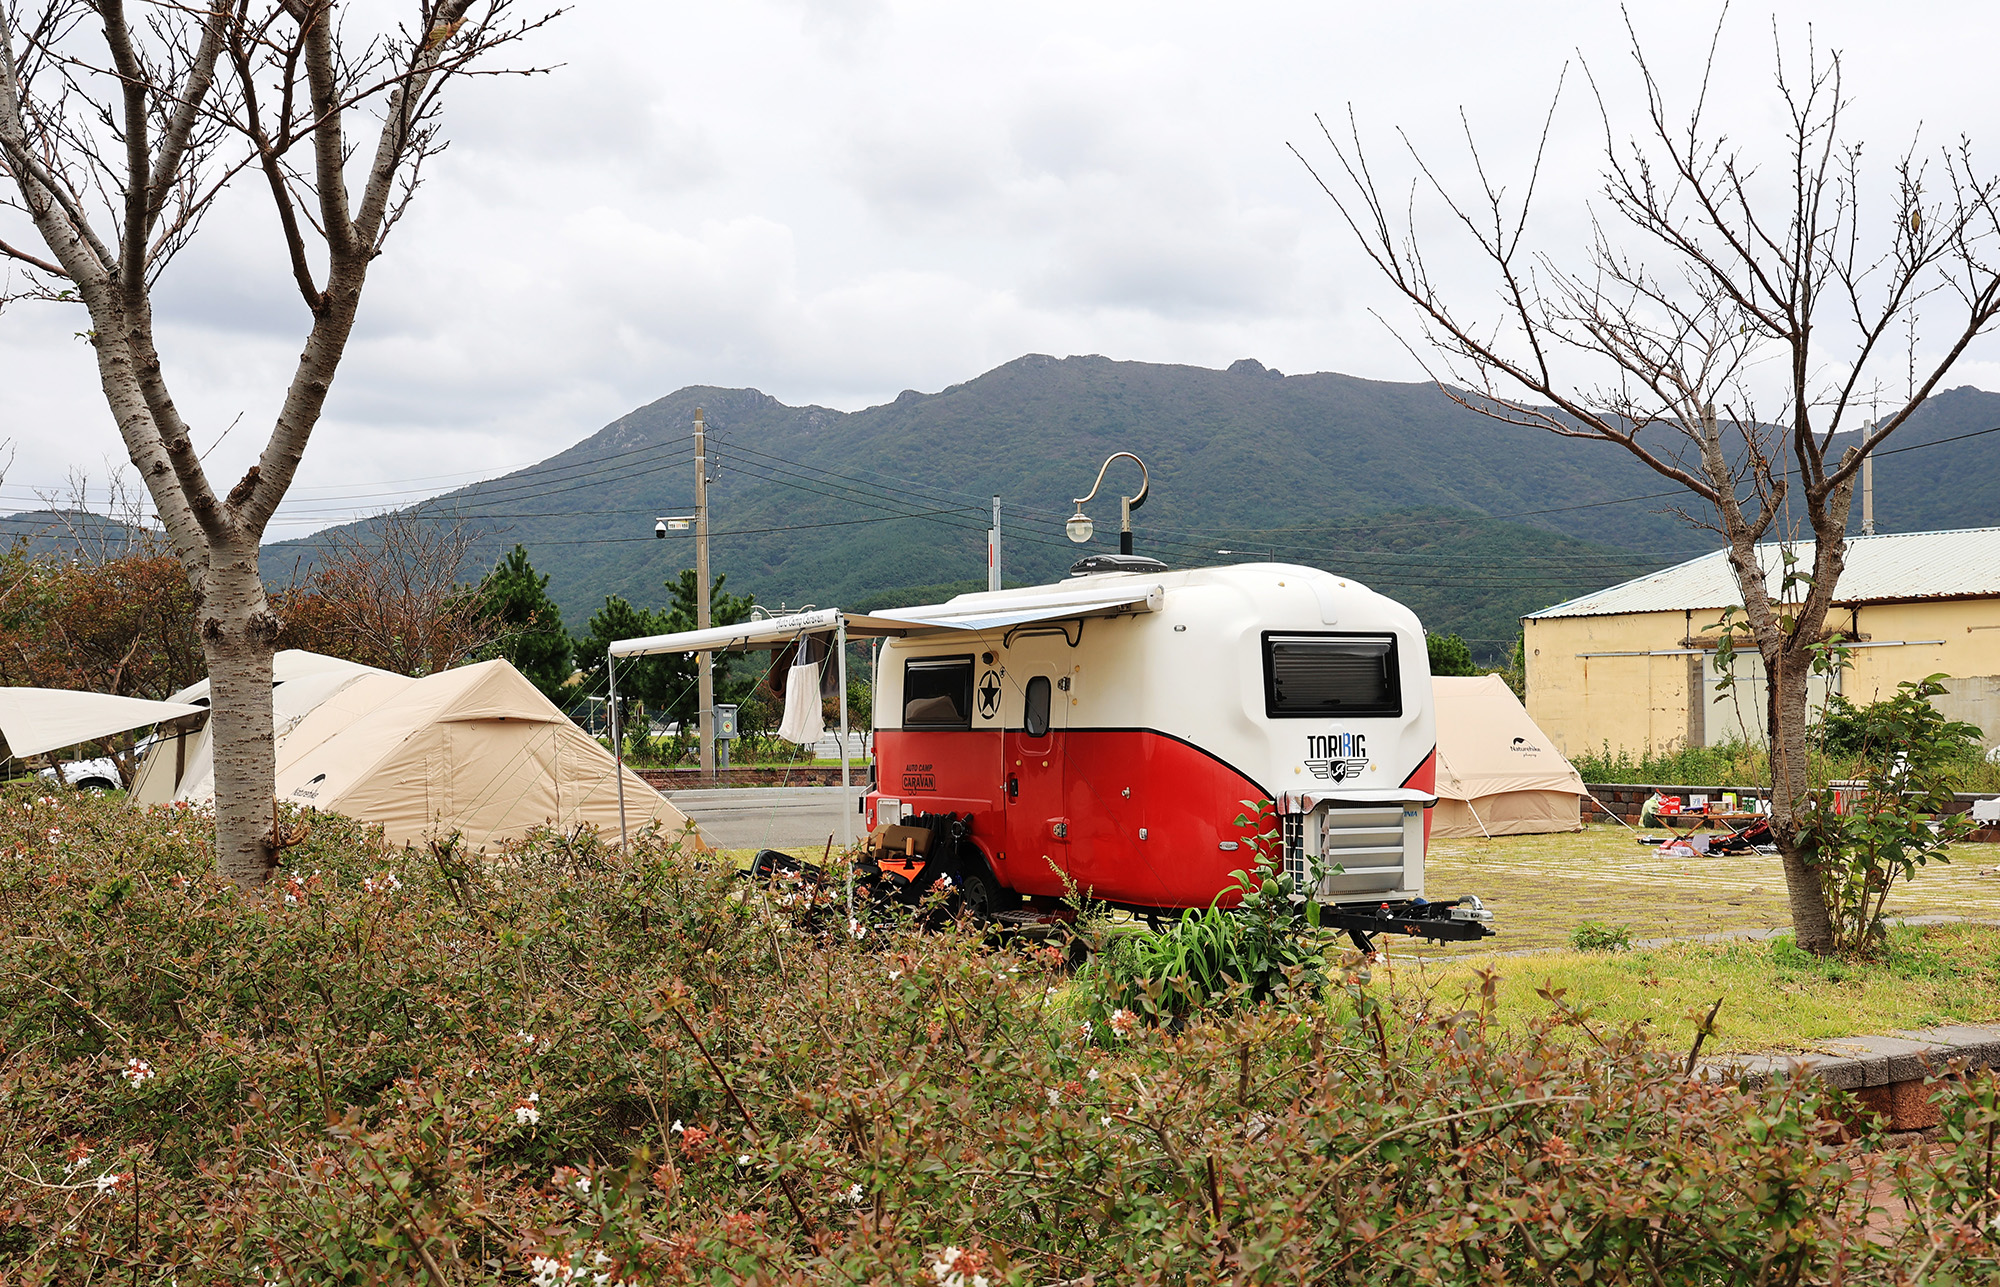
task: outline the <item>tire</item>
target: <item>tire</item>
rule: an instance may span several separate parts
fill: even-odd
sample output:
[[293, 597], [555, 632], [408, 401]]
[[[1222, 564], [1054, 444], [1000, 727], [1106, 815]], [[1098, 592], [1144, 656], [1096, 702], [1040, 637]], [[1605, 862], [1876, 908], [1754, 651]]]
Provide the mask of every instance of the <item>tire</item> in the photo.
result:
[[967, 856], [953, 876], [958, 888], [958, 903], [963, 913], [979, 925], [990, 924], [999, 914], [1017, 909], [1020, 900], [1017, 894], [1002, 887], [979, 852], [967, 844]]

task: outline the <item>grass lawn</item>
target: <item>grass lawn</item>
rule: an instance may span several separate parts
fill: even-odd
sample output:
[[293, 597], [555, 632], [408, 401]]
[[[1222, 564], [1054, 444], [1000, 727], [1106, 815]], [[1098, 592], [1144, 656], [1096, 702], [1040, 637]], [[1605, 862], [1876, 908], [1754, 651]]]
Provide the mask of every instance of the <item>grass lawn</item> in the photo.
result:
[[[1504, 958], [1490, 963], [1498, 972], [1497, 1013], [1504, 1026], [1517, 1027], [1551, 1007], [1539, 991], [1559, 989], [1568, 1005], [1595, 1007], [1592, 1026], [1601, 1032], [1639, 1023], [1650, 1027], [1658, 1043], [1682, 1049], [1690, 1043], [1700, 1017], [1722, 996], [1716, 1031], [1703, 1053], [1804, 1051], [1827, 1039], [1960, 1022], [2000, 1022], [2000, 927], [1959, 924], [1894, 929], [1883, 961], [1862, 965], [1818, 960], [1796, 948], [1788, 936], [1770, 940], [1675, 944], [1655, 949], [1618, 952], [1561, 952]], [[1400, 999], [1433, 1012], [1477, 1004], [1478, 962], [1430, 959], [1398, 960], [1376, 978]]]
[[[1951, 916], [1996, 923], [1907, 927], [1897, 930], [1887, 962], [1859, 968], [1810, 960], [1784, 940], [1673, 943], [1619, 954], [1571, 951], [1570, 932], [1585, 919], [1627, 927], [1641, 940], [1785, 929], [1789, 922], [1778, 858], [1757, 854], [1698, 860], [1666, 858], [1616, 825], [1594, 825], [1579, 833], [1432, 842], [1425, 885], [1432, 898], [1477, 892], [1494, 913], [1499, 935], [1478, 944], [1382, 943], [1393, 952], [1390, 969], [1376, 971], [1377, 984], [1429, 1008], [1457, 1007], [1482, 965], [1498, 971], [1501, 1018], [1513, 1025], [1550, 1008], [1535, 990], [1560, 986], [1571, 1004], [1602, 1004], [1598, 1025], [1649, 1023], [1663, 1044], [1685, 1049], [1697, 1023], [1687, 1012], [1725, 997], [1707, 1052], [1807, 1050], [1820, 1040], [1956, 1022], [2000, 1022], [2000, 845], [1958, 845], [1949, 864], [1933, 864], [1891, 898], [1892, 916]], [[730, 860], [747, 867], [754, 850], [727, 851]]]
[[[1683, 938], [1734, 931], [1778, 930], [1790, 926], [1779, 858], [1757, 854], [1696, 859], [1664, 858], [1656, 848], [1636, 844], [1633, 831], [1614, 824], [1592, 824], [1580, 833], [1432, 841], [1427, 860], [1426, 890], [1434, 899], [1476, 892], [1494, 913], [1499, 935], [1478, 944], [1423, 949], [1398, 946], [1396, 951], [1457, 959], [1493, 957], [1496, 953], [1568, 948], [1571, 930], [1584, 919], [1629, 927], [1638, 939]], [[1933, 864], [1891, 895], [1891, 916], [1943, 915], [2000, 922], [2000, 845], [1968, 844], [1952, 848], [1950, 864]]]

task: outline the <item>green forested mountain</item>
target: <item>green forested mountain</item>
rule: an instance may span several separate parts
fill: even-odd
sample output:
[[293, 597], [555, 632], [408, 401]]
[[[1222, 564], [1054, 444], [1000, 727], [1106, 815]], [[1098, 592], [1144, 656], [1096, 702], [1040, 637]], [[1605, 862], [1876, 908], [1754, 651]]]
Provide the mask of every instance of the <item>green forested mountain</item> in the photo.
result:
[[[462, 517], [481, 531], [480, 570], [521, 542], [569, 620], [582, 622], [608, 593], [657, 607], [666, 580], [693, 561], [687, 538], [653, 539], [654, 516], [688, 511], [692, 504], [691, 422], [701, 406], [710, 430], [715, 571], [769, 605], [846, 604], [982, 578], [991, 495], [1001, 496], [1009, 583], [1057, 579], [1081, 552], [1116, 548], [1117, 492], [1136, 490], [1136, 470], [1121, 461], [1090, 508], [1099, 535], [1089, 548], [1063, 540], [1062, 523], [1109, 453], [1131, 449], [1151, 466], [1153, 496], [1135, 518], [1138, 549], [1177, 566], [1270, 557], [1338, 570], [1410, 603], [1433, 629], [1463, 633], [1488, 659], [1505, 651], [1520, 613], [1712, 548], [1712, 538], [1672, 514], [1673, 486], [1616, 448], [1494, 422], [1461, 409], [1430, 385], [1383, 383], [1334, 374], [1281, 375], [1247, 359], [1225, 370], [1033, 354], [931, 395], [908, 390], [892, 402], [853, 413], [786, 405], [756, 390], [690, 387], [637, 409], [535, 467], [427, 501], [414, 512], [434, 521]], [[1883, 459], [1878, 469], [1878, 522], [1882, 531], [2000, 522], [2000, 434]], [[1964, 388], [1936, 397], [1906, 432], [1911, 445], [2000, 423], [2000, 397]], [[266, 573], [283, 579], [314, 544], [311, 538], [266, 547]]]

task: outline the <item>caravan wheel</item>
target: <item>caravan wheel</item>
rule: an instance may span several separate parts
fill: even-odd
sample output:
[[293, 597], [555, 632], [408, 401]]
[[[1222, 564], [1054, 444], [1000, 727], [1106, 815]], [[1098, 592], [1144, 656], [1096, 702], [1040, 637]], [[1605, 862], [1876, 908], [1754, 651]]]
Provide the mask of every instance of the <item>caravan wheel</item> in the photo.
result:
[[1012, 891], [1002, 888], [981, 855], [973, 849], [953, 877], [958, 884], [960, 909], [977, 925], [991, 924], [1001, 913], [1017, 909], [1020, 897]]

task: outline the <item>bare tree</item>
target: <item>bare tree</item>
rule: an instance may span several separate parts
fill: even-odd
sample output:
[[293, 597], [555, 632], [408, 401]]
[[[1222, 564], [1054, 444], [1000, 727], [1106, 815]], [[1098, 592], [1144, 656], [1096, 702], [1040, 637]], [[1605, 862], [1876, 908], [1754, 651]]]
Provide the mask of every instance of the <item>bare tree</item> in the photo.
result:
[[[0, 207], [30, 226], [39, 250], [1, 224], [0, 251], [22, 275], [13, 295], [79, 302], [88, 311], [99, 380], [128, 452], [199, 600], [199, 629], [213, 689], [218, 871], [245, 886], [266, 880], [274, 858], [268, 828], [274, 772], [270, 701], [271, 655], [280, 627], [258, 574], [258, 547], [321, 414], [354, 323], [369, 269], [417, 189], [423, 162], [443, 146], [437, 129], [441, 90], [485, 56], [547, 20], [514, 18], [511, 0], [408, 0], [408, 25], [360, 40], [346, 34], [338, 0], [0, 0], [0, 176]], [[269, 190], [289, 269], [309, 321], [303, 349], [258, 462], [224, 492], [213, 486], [174, 399], [154, 338], [154, 291], [163, 271], [235, 179], [250, 174]], [[375, 132], [372, 148], [357, 147], [356, 124]]]
[[279, 642], [418, 677], [451, 668], [475, 656], [501, 634], [506, 625], [494, 617], [476, 586], [462, 584], [458, 578], [481, 532], [463, 520], [429, 521], [425, 517], [398, 510], [354, 531], [329, 530], [315, 539], [320, 551], [310, 568], [300, 568], [275, 601], [284, 624]]
[[[1828, 619], [1845, 562], [1850, 504], [1864, 456], [1891, 438], [2000, 313], [2000, 221], [1995, 179], [1978, 171], [1967, 141], [1925, 158], [1915, 142], [1885, 167], [1863, 171], [1862, 144], [1845, 135], [1840, 56], [1810, 46], [1795, 67], [1774, 32], [1775, 79], [1788, 130], [1762, 150], [1745, 150], [1712, 118], [1708, 98], [1723, 27], [1719, 21], [1699, 88], [1686, 110], [1672, 108], [1627, 18], [1643, 127], [1622, 140], [1604, 89], [1584, 66], [1603, 129], [1601, 186], [1582, 253], [1536, 248], [1528, 236], [1550, 129], [1545, 125], [1532, 170], [1514, 195], [1490, 175], [1468, 123], [1464, 132], [1476, 179], [1469, 194], [1454, 193], [1406, 136], [1400, 136], [1412, 167], [1408, 194], [1392, 200], [1378, 181], [1351, 110], [1342, 135], [1322, 127], [1336, 163], [1310, 168], [1377, 269], [1416, 310], [1427, 367], [1448, 395], [1486, 416], [1620, 447], [1692, 495], [1682, 517], [1721, 536], [1742, 597], [1743, 636], [1764, 661], [1776, 833], [1799, 945], [1823, 953], [1835, 944], [1820, 874], [1800, 843], [1799, 816], [1807, 795], [1808, 678], [1830, 665]], [[1435, 200], [1476, 250], [1501, 301], [1498, 316], [1478, 316], [1448, 293], [1416, 231], [1420, 201]], [[1904, 373], [1896, 339], [1921, 310], [1940, 351]], [[1835, 448], [1884, 383], [1905, 388], [1863, 443]], [[1775, 593], [1757, 547], [1775, 535], [1787, 556]], [[1793, 548], [1805, 536], [1813, 541], [1809, 562]]]

